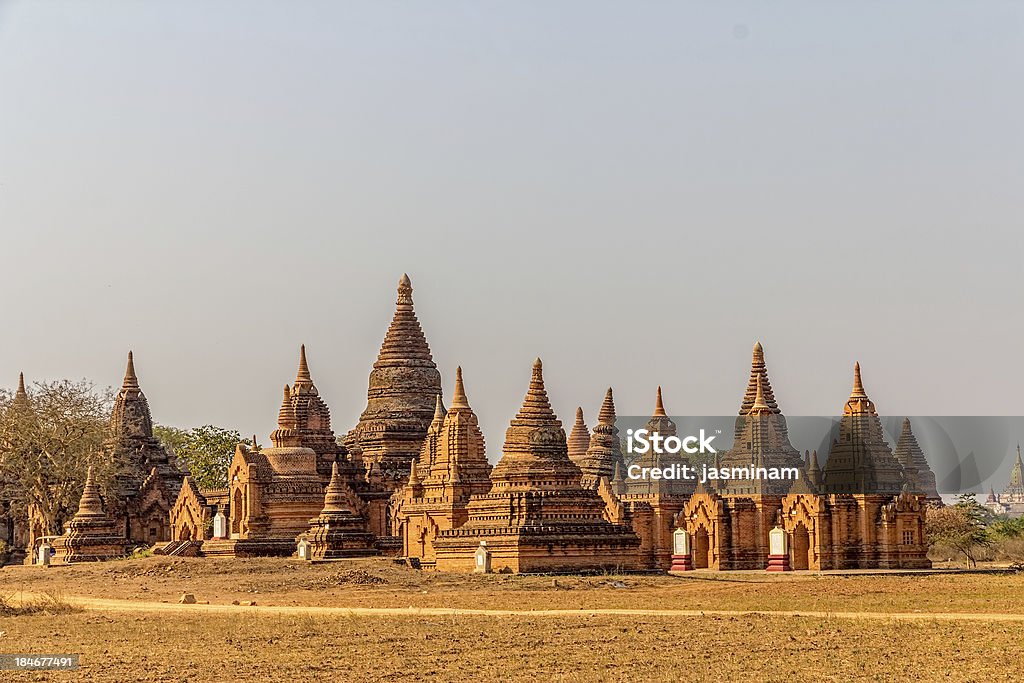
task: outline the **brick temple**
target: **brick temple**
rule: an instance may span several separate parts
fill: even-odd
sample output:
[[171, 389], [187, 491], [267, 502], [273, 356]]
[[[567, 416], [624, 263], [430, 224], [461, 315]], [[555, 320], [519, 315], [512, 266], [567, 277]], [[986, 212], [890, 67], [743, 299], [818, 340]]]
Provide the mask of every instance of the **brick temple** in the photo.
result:
[[[415, 566], [442, 571], [474, 571], [486, 554], [492, 571], [547, 572], [666, 570], [675, 565], [711, 570], [764, 569], [769, 565], [769, 532], [780, 527], [789, 542], [788, 563], [793, 569], [926, 568], [925, 509], [940, 502], [933, 473], [907, 419], [894, 450], [886, 440], [877, 411], [865, 388], [859, 364], [854, 364], [853, 383], [827, 457], [795, 448], [769, 375], [762, 344], [755, 343], [729, 449], [712, 456], [663, 455], [652, 449], [628, 464], [622, 450], [613, 391], [609, 387], [591, 429], [579, 407], [568, 438], [549, 401], [540, 360], [535, 361], [523, 403], [509, 424], [497, 463], [492, 466], [460, 367], [456, 369], [450, 406], [443, 405], [441, 377], [414, 309], [411, 282], [405, 274], [399, 281], [394, 314], [369, 376], [366, 405], [353, 428], [340, 438], [333, 430], [330, 409], [316, 386], [302, 345], [294, 382], [285, 385], [270, 445], [238, 444], [223, 489], [201, 489], [154, 436], [149, 403], [139, 384], [132, 354], [114, 406], [106, 455], [127, 464], [109, 500], [104, 500], [90, 473], [77, 515], [54, 543], [58, 561], [101, 559], [144, 544], [175, 555], [296, 556], [323, 561], [378, 554], [402, 557]], [[739, 480], [627, 479], [627, 464], [659, 469], [675, 463], [721, 467], [751, 466], [799, 470], [798, 480]], [[665, 437], [678, 435], [658, 386], [647, 430]], [[8, 410], [29, 409], [23, 379]], [[1023, 478], [1019, 454], [1007, 495], [1015, 495]], [[689, 551], [683, 561], [675, 543], [685, 531]], [[17, 528], [28, 544], [32, 548], [31, 519]]]

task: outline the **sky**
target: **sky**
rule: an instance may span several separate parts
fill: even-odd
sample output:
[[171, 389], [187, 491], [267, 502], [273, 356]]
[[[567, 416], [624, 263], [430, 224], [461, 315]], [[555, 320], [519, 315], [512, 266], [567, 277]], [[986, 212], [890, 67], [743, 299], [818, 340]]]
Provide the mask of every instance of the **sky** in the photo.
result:
[[449, 393], [459, 363], [494, 460], [528, 384], [532, 359], [541, 356], [553, 405], [565, 424], [581, 404], [591, 422], [609, 385], [622, 414], [649, 414], [660, 383], [671, 414], [732, 415], [746, 386], [752, 344], [762, 341], [779, 406], [790, 415], [836, 415], [849, 393], [854, 360], [862, 362], [865, 386], [881, 413], [897, 415], [1023, 415], [1021, 344], [1024, 337], [1021, 196], [1024, 172], [1024, 4], [1004, 2], [332, 2], [0, 2], [0, 238], [4, 281], [0, 384], [86, 377], [103, 386], [119, 386], [129, 348], [157, 422], [185, 427], [211, 423], [266, 437], [275, 425], [282, 384], [293, 381], [301, 343], [339, 434], [351, 428], [364, 405], [368, 373], [392, 314], [398, 278], [408, 271], [420, 319]]

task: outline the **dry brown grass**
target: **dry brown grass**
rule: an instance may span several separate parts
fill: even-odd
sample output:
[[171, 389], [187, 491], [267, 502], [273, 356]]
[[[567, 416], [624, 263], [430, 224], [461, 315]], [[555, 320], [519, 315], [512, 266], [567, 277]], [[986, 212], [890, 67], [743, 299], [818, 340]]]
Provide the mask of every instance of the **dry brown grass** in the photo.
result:
[[56, 591], [48, 591], [29, 597], [10, 595], [0, 595], [0, 617], [11, 617], [33, 615], [58, 615], [81, 612], [82, 608], [69, 603], [64, 597], [63, 593]]
[[548, 619], [525, 617], [276, 617], [254, 613], [244, 618], [220, 615], [106, 615], [91, 613], [0, 619], [0, 650], [8, 652], [44, 652], [81, 654], [80, 671], [48, 674], [46, 680], [100, 681], [209, 680], [460, 681], [534, 680], [553, 681], [622, 681], [735, 680], [753, 676], [762, 681], [853, 681], [910, 679], [954, 681], [1019, 681], [1014, 665], [1024, 656], [1020, 624], [968, 624], [961, 622], [883, 622], [771, 617], [638, 618], [603, 616]]
[[687, 578], [664, 576], [627, 576], [557, 577], [557, 587], [551, 577], [531, 576], [449, 574], [421, 572], [380, 559], [313, 565], [286, 559], [240, 560], [154, 557], [142, 559], [54, 568], [6, 567], [0, 570], [0, 594], [23, 590], [37, 593], [58, 590], [70, 595], [150, 601], [176, 601], [182, 592], [193, 592], [199, 600], [228, 604], [233, 600], [255, 600], [261, 605], [285, 605], [383, 607], [437, 607], [509, 609], [595, 609], [599, 608], [715, 610], [770, 610], [910, 612], [981, 612], [1024, 613], [1024, 574], [899, 576], [817, 576], [801, 573], [771, 576], [761, 572], [748, 574], [692, 572]]
[[[11, 616], [0, 612], [0, 651], [81, 654], [81, 671], [45, 674], [44, 680], [116, 681], [177, 680], [491, 681], [495, 680], [594, 681], [731, 680], [755, 677], [765, 681], [851, 681], [874, 680], [1019, 681], [1018, 663], [1024, 655], [1024, 625], [1005, 622], [862, 620], [752, 615], [690, 617], [587, 615], [585, 609], [778, 610], [1024, 614], [1024, 575], [838, 576], [739, 574], [697, 574], [690, 576], [561, 577], [489, 576], [423, 573], [381, 559], [314, 565], [287, 560], [227, 560], [154, 557], [115, 562], [48, 569], [25, 567], [0, 569], [0, 594], [51, 591], [50, 609], [38, 605]], [[585, 612], [559, 617], [510, 616], [272, 615], [255, 608], [243, 614], [68, 612], [58, 590], [69, 596], [174, 602], [183, 590], [216, 604], [255, 599], [259, 604], [355, 607], [461, 607], [475, 609], [573, 609]]]

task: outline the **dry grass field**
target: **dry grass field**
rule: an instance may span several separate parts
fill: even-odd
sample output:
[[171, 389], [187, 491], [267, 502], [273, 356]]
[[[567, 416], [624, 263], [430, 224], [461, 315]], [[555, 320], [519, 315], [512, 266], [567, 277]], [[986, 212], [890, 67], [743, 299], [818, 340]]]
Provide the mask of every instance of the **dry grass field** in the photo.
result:
[[[401, 681], [459, 680], [631, 681], [730, 680], [754, 676], [763, 681], [885, 681], [907, 676], [921, 680], [966, 681], [1017, 681], [1024, 677], [1024, 621], [968, 621], [950, 617], [950, 613], [1024, 615], [1024, 574], [910, 576], [708, 575], [680, 578], [664, 576], [523, 577], [426, 574], [379, 559], [312, 566], [289, 560], [208, 560], [153, 558], [49, 569], [6, 567], [0, 570], [0, 597], [26, 592], [64, 595], [49, 612], [0, 617], [0, 652], [77, 653], [83, 658], [80, 671], [38, 674], [0, 672], [0, 680], [158, 681], [266, 680]], [[435, 607], [518, 611], [504, 615], [368, 614], [322, 609], [308, 614], [280, 614], [264, 609], [268, 607]], [[74, 596], [125, 599], [141, 611], [60, 608]], [[604, 609], [737, 611], [729, 615], [620, 615], [587, 612]], [[871, 612], [875, 619], [743, 613], [753, 611]], [[185, 590], [212, 605], [176, 606], [178, 596]], [[255, 607], [213, 608], [235, 600], [257, 602]], [[918, 614], [916, 619], [885, 616], [894, 613]], [[539, 612], [554, 609], [579, 611], [554, 615]], [[151, 609], [167, 600], [166, 613]]]

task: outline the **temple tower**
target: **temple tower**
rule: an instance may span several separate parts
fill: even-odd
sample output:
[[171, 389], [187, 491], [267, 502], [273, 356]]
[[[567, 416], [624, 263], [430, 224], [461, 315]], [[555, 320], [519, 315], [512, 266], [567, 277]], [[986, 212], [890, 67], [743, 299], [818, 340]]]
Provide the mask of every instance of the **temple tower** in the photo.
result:
[[[654, 479], [649, 476], [626, 480], [627, 493], [631, 496], [682, 496], [692, 494], [696, 485], [693, 480], [660, 478]], [[664, 438], [677, 436], [677, 425], [667, 414], [664, 406], [662, 388], [657, 387], [655, 407], [651, 417], [644, 427], [649, 435], [658, 434]], [[657, 452], [653, 447], [638, 456], [634, 464], [639, 467], [639, 471], [670, 468], [674, 464], [682, 465], [691, 462], [685, 453], [675, 453]]]
[[134, 363], [133, 353], [129, 351], [123, 382], [116, 396], [111, 418], [107, 452], [123, 466], [117, 478], [119, 493], [118, 499], [109, 501], [109, 512], [118, 523], [124, 525], [124, 533], [130, 541], [147, 545], [170, 540], [169, 514], [181, 490], [186, 473], [176, 457], [154, 436], [152, 417], [148, 400], [140, 386]]
[[404, 274], [399, 282], [395, 313], [369, 377], [367, 405], [356, 426], [346, 437], [346, 445], [350, 451], [358, 449], [368, 468], [375, 465], [380, 472], [382, 483], [392, 490], [399, 488], [409, 476], [410, 463], [419, 456], [426, 433], [434, 417], [437, 397], [441, 394], [441, 379], [414, 310], [411, 281]]
[[1022, 463], [1021, 448], [1018, 443], [1016, 459], [1010, 475], [1009, 483], [1001, 495], [1000, 501], [1004, 497], [1010, 497], [1014, 498], [1019, 502], [1024, 502], [1024, 461]]
[[431, 425], [422, 457], [413, 464], [408, 482], [393, 498], [395, 535], [401, 537], [405, 556], [417, 559], [423, 567], [432, 568], [436, 561], [434, 542], [439, 532], [460, 527], [468, 520], [467, 505], [472, 496], [486, 494], [490, 489], [491, 466], [486, 458], [484, 438], [476, 416], [469, 404], [461, 367], [456, 369], [456, 379], [452, 402], [446, 413], [435, 410], [435, 417], [440, 416], [440, 426]]
[[582, 407], [577, 407], [575, 420], [568, 439], [568, 453], [569, 457], [577, 466], [581, 466], [590, 444], [590, 432], [584, 420], [584, 416]]
[[941, 498], [937, 491], [936, 478], [912, 430], [910, 419], [906, 417], [902, 424], [901, 434], [895, 450], [894, 455], [903, 468], [905, 476], [905, 481], [911, 493], [923, 494], [928, 502], [941, 504]]
[[301, 345], [297, 376], [292, 386], [285, 385], [282, 403], [279, 413], [278, 428], [271, 433], [270, 438], [275, 448], [302, 447], [312, 449], [317, 455], [317, 469], [325, 481], [329, 480], [334, 462], [345, 459], [346, 450], [338, 444], [331, 426], [330, 410], [319, 394], [311, 376], [304, 345]]
[[[325, 487], [336, 475], [345, 486], [362, 496], [368, 487], [361, 469], [356, 467], [343, 448], [336, 444], [330, 425], [329, 409], [320, 396], [311, 377], [304, 347], [300, 351], [298, 372], [293, 386], [285, 385], [276, 428], [270, 435], [272, 446], [268, 448], [239, 444], [229, 468], [229, 538], [208, 540], [203, 544], [203, 553], [209, 555], [263, 556], [288, 556], [295, 552], [297, 537], [311, 530], [311, 520], [319, 517], [325, 506]], [[372, 532], [383, 528], [383, 509], [385, 502], [378, 499], [350, 511], [365, 518], [363, 523]]]
[[880, 419], [863, 386], [859, 363], [855, 363], [853, 387], [840, 421], [838, 438], [833, 441], [823, 473], [823, 484], [826, 492], [833, 493], [899, 495], [903, 485], [903, 470], [885, 439]]
[[155, 466], [163, 476], [176, 480], [175, 491], [180, 487], [183, 475], [174, 456], [167, 451], [153, 433], [153, 422], [148, 400], [140, 387], [134, 364], [133, 353], [129, 351], [123, 383], [116, 396], [110, 423], [110, 447], [128, 464], [131, 474], [122, 482], [125, 496], [137, 493], [138, 487]]
[[366, 507], [358, 496], [343, 480], [339, 470], [339, 465], [336, 461], [332, 466], [332, 475], [324, 496], [324, 506], [319, 515], [310, 520], [310, 529], [297, 537], [296, 543], [306, 540], [311, 546], [311, 559], [323, 560], [365, 556], [379, 554], [374, 546], [375, 536], [368, 531], [366, 516], [360, 512]]
[[617, 469], [622, 470], [625, 466], [616, 420], [616, 415], [612, 388], [608, 388], [599, 413], [598, 421], [593, 430], [585, 456], [577, 463], [582, 472], [582, 481], [585, 487], [595, 487], [602, 478], [612, 479]]
[[437, 395], [436, 400], [434, 415], [425, 437], [418, 460], [414, 461], [422, 471], [429, 471], [436, 459], [438, 450], [440, 443], [440, 434], [444, 425], [444, 421], [447, 411], [443, 403], [441, 395]]
[[99, 487], [95, 481], [92, 467], [88, 467], [87, 477], [78, 509], [74, 517], [66, 526], [65, 533], [53, 541], [54, 555], [54, 562], [63, 564], [110, 559], [123, 556], [126, 551], [126, 540], [123, 534], [119, 532], [117, 522], [106, 514]]
[[460, 528], [440, 532], [435, 541], [437, 569], [471, 571], [474, 565], [474, 554], [483, 542], [492, 555], [492, 568], [521, 572], [552, 571], [573, 571], [614, 567], [630, 569], [640, 566], [637, 554], [639, 539], [628, 526], [609, 522], [604, 518], [605, 502], [596, 491], [582, 487], [580, 469], [569, 459], [565, 433], [549, 402], [544, 383], [540, 359], [534, 362], [530, 385], [522, 406], [507, 430], [502, 458], [491, 473], [492, 489], [486, 494], [473, 496], [468, 503], [468, 521]]
[[[747, 389], [741, 402], [740, 412], [736, 422], [737, 428], [732, 448], [720, 457], [718, 466], [725, 468], [743, 467], [786, 468], [797, 468], [802, 471], [805, 463], [799, 452], [790, 443], [787, 424], [772, 391], [761, 344], [757, 343], [754, 347], [750, 378]], [[793, 480], [730, 479], [720, 483], [719, 492], [723, 495], [786, 495]]]

